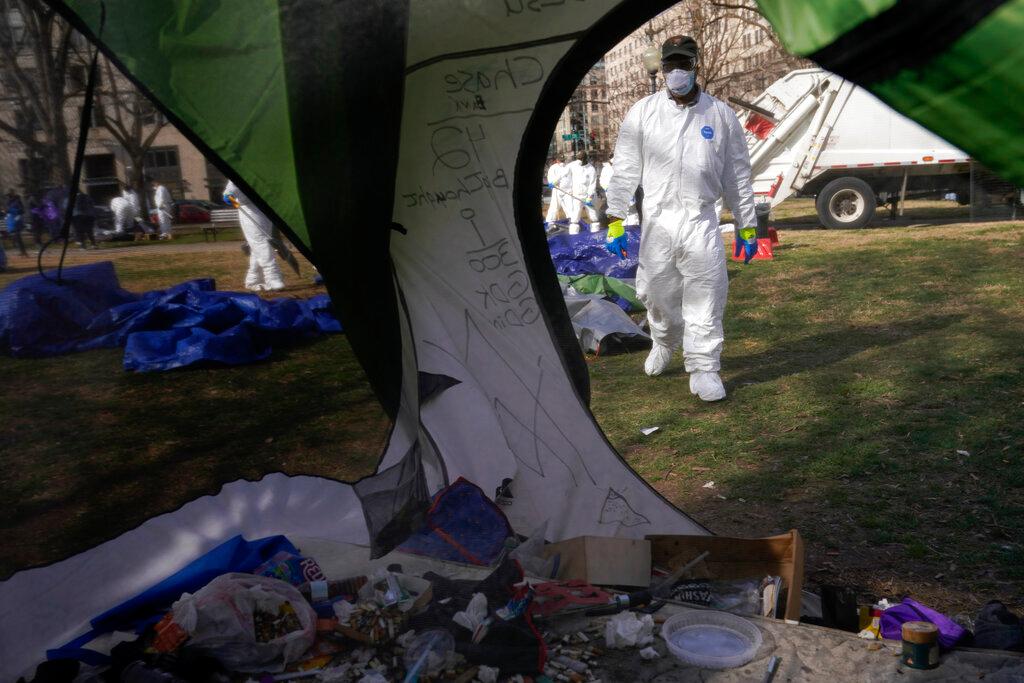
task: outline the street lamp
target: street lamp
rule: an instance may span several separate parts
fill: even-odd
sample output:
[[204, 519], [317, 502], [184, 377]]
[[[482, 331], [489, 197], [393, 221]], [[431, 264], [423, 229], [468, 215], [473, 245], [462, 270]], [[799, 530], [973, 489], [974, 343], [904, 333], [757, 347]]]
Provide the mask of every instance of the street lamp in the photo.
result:
[[661, 66], [661, 51], [652, 43], [642, 52], [642, 59], [644, 66], [648, 73], [650, 78], [650, 93], [653, 94], [657, 92], [657, 74]]

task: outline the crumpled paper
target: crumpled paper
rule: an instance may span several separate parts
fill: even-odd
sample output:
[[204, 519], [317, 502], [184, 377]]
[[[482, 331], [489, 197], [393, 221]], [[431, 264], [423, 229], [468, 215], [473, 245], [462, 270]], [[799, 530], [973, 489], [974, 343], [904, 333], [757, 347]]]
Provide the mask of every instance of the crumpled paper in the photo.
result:
[[606, 648], [617, 649], [629, 647], [644, 647], [654, 642], [653, 632], [654, 628], [653, 615], [645, 614], [639, 619], [634, 612], [621, 612], [606, 622], [605, 635]]
[[339, 600], [333, 604], [333, 610], [340, 624], [346, 625], [350, 623], [351, 614], [355, 611], [356, 607], [355, 605], [344, 600]]
[[491, 667], [484, 665], [480, 665], [477, 672], [476, 677], [478, 679], [483, 683], [497, 683], [499, 671], [499, 669], [495, 667]]
[[453, 621], [457, 624], [467, 629], [474, 634], [476, 630], [486, 618], [488, 613], [487, 600], [485, 596], [481, 593], [475, 593], [464, 611], [457, 612], [453, 617]]

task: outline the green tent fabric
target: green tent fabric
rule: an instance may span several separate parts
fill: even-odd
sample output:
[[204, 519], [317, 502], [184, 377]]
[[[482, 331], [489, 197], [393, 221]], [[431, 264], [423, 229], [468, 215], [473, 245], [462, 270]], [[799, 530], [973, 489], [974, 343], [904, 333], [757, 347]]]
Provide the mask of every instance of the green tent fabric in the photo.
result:
[[1024, 0], [974, 0], [970, 3], [951, 0], [862, 0], [853, 3], [840, 0], [758, 0], [759, 6], [776, 29], [787, 48], [868, 89], [892, 107], [939, 134], [1009, 181], [1024, 186], [1024, 125], [1015, 104], [1024, 100]]
[[[87, 630], [87, 620], [186, 565], [191, 559], [239, 533], [249, 538], [288, 534], [371, 545], [378, 554], [400, 541], [434, 492], [461, 475], [489, 491], [512, 478], [508, 515], [516, 531], [528, 533], [547, 520], [549, 541], [590, 533], [637, 538], [656, 533], [708, 533], [704, 527], [670, 504], [626, 465], [607, 441], [588, 409], [587, 371], [552, 266], [537, 204], [549, 139], [566, 101], [587, 71], [611, 46], [673, 2], [624, 0], [573, 2], [434, 0], [42, 0], [59, 11], [101, 47], [189, 138], [301, 247], [323, 274], [348, 338], [394, 425], [375, 474], [355, 483], [274, 473], [254, 482], [239, 480], [78, 555], [44, 567], [25, 569], [0, 584], [0, 680], [13, 679], [37, 662], [46, 648], [64, 644]], [[957, 2], [950, 0], [759, 0], [763, 10], [792, 48], [863, 85], [1007, 177], [1024, 184], [1020, 115], [1011, 109], [1021, 94], [1023, 42], [1018, 38], [1024, 0]], [[457, 380], [420, 403], [420, 372]]]
[[571, 286], [578, 292], [582, 294], [596, 294], [602, 296], [619, 296], [630, 304], [631, 312], [644, 311], [645, 307], [636, 296], [636, 288], [620, 279], [599, 274], [592, 274], [571, 276], [559, 274], [558, 279], [561, 284]]

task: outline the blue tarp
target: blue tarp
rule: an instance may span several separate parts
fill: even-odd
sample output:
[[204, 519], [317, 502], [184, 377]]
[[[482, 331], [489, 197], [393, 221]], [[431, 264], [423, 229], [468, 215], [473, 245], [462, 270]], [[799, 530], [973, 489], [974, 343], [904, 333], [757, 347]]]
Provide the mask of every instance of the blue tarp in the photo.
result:
[[506, 539], [514, 533], [503, 512], [487, 496], [478, 486], [461, 477], [457, 481], [436, 494], [434, 501], [427, 514], [427, 520], [423, 527], [397, 548], [402, 551], [443, 560], [489, 566], [498, 558], [505, 546]]
[[548, 238], [549, 251], [557, 273], [562, 275], [601, 274], [617, 278], [635, 278], [638, 261], [640, 234], [640, 227], [628, 227], [626, 230], [628, 259], [622, 260], [607, 250], [605, 246], [606, 231], [602, 230], [596, 233], [582, 232], [576, 236], [564, 233]]
[[330, 298], [323, 294], [304, 300], [283, 298], [267, 301], [254, 294], [216, 291], [213, 279], [192, 280], [164, 290], [136, 295], [121, 288], [111, 261], [65, 268], [62, 286], [55, 283], [56, 271], [47, 272], [50, 281], [37, 274], [16, 280], [0, 292], [0, 352], [17, 357], [44, 357], [98, 348], [125, 346], [124, 368], [139, 371], [165, 370], [205, 362], [233, 365], [249, 363], [268, 358], [275, 344], [341, 331], [341, 325], [330, 311]]
[[219, 576], [230, 572], [250, 573], [279, 552], [284, 551], [297, 555], [299, 551], [286, 537], [281, 535], [248, 541], [239, 534], [201, 556], [170, 576], [135, 596], [90, 620], [92, 630], [61, 647], [47, 652], [48, 659], [78, 659], [96, 665], [104, 664], [107, 659], [83, 647], [100, 635], [117, 630], [128, 631], [140, 631], [146, 626], [157, 621], [183, 593], [194, 593]]

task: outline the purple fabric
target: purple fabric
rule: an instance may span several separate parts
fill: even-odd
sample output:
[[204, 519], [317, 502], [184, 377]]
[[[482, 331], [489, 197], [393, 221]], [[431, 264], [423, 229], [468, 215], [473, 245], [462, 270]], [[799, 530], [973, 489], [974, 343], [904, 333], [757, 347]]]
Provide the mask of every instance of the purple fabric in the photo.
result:
[[902, 624], [911, 621], [925, 621], [933, 623], [939, 630], [939, 643], [941, 648], [947, 650], [952, 649], [966, 634], [966, 630], [944, 615], [910, 598], [904, 598], [903, 602], [884, 611], [880, 619], [881, 634], [883, 638], [893, 640], [902, 640]]

